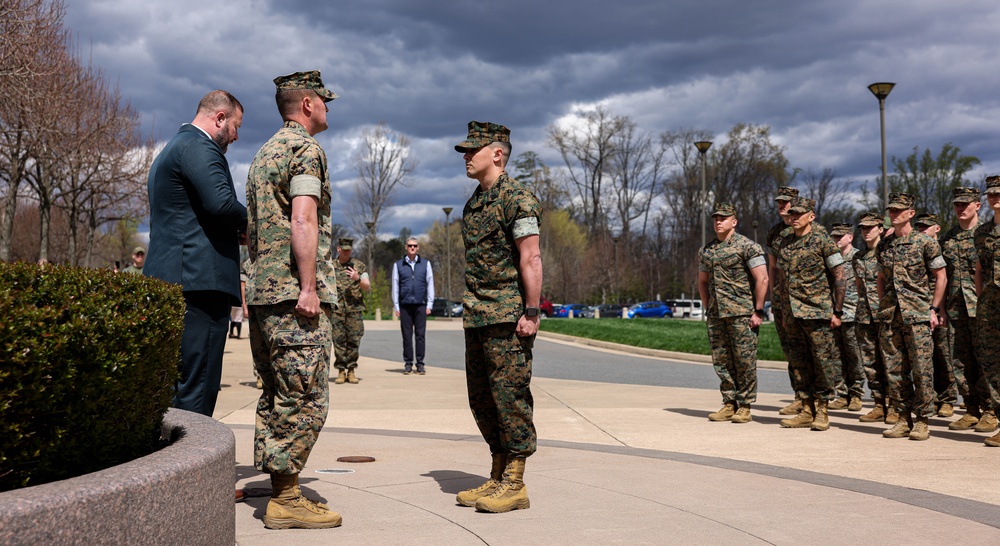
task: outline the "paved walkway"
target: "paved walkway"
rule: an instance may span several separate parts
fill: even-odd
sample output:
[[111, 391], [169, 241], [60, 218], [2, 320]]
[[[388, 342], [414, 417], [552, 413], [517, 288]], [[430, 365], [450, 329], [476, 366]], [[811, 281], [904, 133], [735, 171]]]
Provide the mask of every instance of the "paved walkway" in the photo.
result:
[[[717, 391], [610, 384], [539, 378], [532, 379], [539, 450], [528, 461], [526, 473], [532, 508], [505, 514], [482, 514], [454, 502], [456, 492], [479, 485], [488, 473], [489, 455], [468, 410], [463, 372], [428, 366], [427, 376], [403, 376], [401, 363], [362, 358], [359, 368], [360, 385], [331, 385], [331, 414], [300, 480], [307, 492], [321, 498], [345, 517], [343, 527], [326, 530], [266, 530], [261, 520], [267, 498], [251, 498], [237, 506], [237, 543], [243, 546], [297, 544], [432, 544], [436, 546], [478, 544], [796, 544], [825, 542], [927, 544], [1000, 544], [1000, 491], [993, 479], [1000, 450], [983, 447], [984, 434], [948, 432], [945, 419], [933, 419], [929, 442], [883, 439], [884, 425], [859, 423], [855, 412], [834, 411], [827, 433], [779, 428], [777, 409], [791, 400], [779, 395], [760, 395], [751, 424], [711, 423], [705, 417], [721, 405]], [[237, 487], [269, 488], [268, 477], [253, 469], [252, 442], [256, 397], [248, 341], [229, 339], [216, 418], [231, 428], [237, 439]], [[375, 463], [343, 463], [337, 458], [355, 455], [375, 457]], [[461, 328], [460, 321], [429, 321], [428, 329]], [[398, 328], [397, 322], [366, 322], [366, 329]], [[554, 347], [541, 341], [537, 351]]]

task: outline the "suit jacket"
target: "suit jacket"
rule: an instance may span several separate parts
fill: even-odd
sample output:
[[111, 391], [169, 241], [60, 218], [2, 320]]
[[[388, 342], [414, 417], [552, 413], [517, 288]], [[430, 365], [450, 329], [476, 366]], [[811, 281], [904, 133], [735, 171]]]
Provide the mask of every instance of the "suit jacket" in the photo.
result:
[[195, 125], [185, 124], [163, 149], [152, 164], [147, 183], [150, 211], [150, 241], [144, 271], [145, 275], [182, 285], [184, 291], [221, 291], [233, 297], [233, 305], [241, 305], [238, 235], [247, 227], [247, 210], [237, 199], [228, 163], [220, 146]]

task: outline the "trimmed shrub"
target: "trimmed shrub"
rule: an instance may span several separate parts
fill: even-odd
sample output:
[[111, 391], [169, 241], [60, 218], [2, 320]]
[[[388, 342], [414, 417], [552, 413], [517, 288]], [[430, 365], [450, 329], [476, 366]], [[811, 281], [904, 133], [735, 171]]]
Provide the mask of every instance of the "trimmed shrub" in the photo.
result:
[[170, 405], [178, 372], [180, 339], [183, 329], [184, 303], [181, 288], [152, 278], [106, 270], [0, 262], [0, 485], [1, 491], [77, 476], [126, 462], [157, 450], [163, 416]]

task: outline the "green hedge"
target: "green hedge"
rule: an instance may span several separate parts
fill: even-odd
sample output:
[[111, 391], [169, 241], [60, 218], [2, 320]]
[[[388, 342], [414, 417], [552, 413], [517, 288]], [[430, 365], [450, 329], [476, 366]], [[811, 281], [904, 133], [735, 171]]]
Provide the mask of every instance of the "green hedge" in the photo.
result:
[[0, 262], [0, 491], [44, 483], [97, 471], [146, 455], [158, 448], [162, 417], [170, 405], [178, 372], [180, 338], [183, 328], [184, 303], [180, 287], [138, 275], [101, 270]]

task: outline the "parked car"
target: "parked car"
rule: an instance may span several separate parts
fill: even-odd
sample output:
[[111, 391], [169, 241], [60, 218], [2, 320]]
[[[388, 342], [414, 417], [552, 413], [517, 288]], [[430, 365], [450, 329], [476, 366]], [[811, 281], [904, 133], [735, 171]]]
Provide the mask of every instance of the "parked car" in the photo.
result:
[[[575, 318], [587, 318], [584, 313], [589, 311], [588, 307], [582, 304], [564, 304], [554, 311], [552, 318], [568, 318], [570, 310], [572, 310]], [[592, 312], [590, 312], [590, 316], [593, 317]]]
[[605, 304], [596, 306], [595, 310], [600, 312], [600, 318], [621, 318], [623, 309], [627, 308], [627, 305], [623, 304]]
[[628, 314], [628, 318], [670, 318], [674, 317], [672, 309], [664, 302], [654, 301], [639, 303], [629, 308]]
[[450, 301], [444, 298], [435, 298], [432, 304], [431, 316], [440, 317], [444, 317], [448, 316], [448, 309], [450, 308], [452, 317], [458, 317], [462, 316], [463, 304], [459, 302]]
[[685, 318], [701, 318], [703, 313], [702, 304], [701, 300], [681, 299], [676, 300], [669, 300], [665, 302], [668, 306], [670, 306], [674, 316]]
[[549, 317], [553, 316], [554, 312], [554, 307], [551, 301], [550, 301], [543, 296], [540, 299], [540, 313], [545, 317]]

